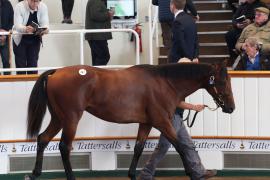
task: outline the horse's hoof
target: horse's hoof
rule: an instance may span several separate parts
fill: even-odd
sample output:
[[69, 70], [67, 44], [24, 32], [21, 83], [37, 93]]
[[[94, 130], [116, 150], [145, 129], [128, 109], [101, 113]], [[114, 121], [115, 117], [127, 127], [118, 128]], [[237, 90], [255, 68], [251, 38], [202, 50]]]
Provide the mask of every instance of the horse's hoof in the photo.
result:
[[35, 177], [31, 175], [25, 175], [24, 180], [35, 180]]

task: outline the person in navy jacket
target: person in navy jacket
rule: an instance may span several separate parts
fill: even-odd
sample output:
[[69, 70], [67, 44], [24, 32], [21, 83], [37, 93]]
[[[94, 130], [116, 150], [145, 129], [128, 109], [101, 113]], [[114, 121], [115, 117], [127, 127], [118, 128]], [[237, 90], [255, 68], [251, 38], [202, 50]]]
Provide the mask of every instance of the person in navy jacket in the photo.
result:
[[197, 60], [199, 52], [198, 40], [197, 31], [197, 27], [193, 18], [189, 15], [182, 9], [178, 9], [173, 5], [171, 5], [171, 9], [174, 13], [175, 18], [173, 22], [172, 29], [172, 46], [169, 57], [169, 62], [172, 63], [177, 63], [179, 59], [185, 57], [192, 60], [195, 59]]
[[[174, 15], [170, 10], [170, 0], [152, 0], [152, 4], [158, 6], [158, 16], [161, 27], [162, 33], [163, 43], [165, 48], [170, 52], [170, 49], [172, 44], [171, 40], [171, 36], [172, 32], [171, 33], [172, 25], [172, 24], [174, 20]], [[192, 1], [193, 0], [186, 0], [186, 4], [184, 10], [185, 12], [190, 11], [191, 14], [195, 20], [199, 20], [200, 18], [194, 5]]]

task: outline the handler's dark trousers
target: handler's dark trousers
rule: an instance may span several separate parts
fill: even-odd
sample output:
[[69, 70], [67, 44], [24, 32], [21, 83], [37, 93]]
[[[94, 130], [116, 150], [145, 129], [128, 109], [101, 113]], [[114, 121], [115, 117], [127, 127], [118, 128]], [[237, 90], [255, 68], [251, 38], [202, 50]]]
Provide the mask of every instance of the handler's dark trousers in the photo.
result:
[[[204, 180], [204, 178], [203, 177], [206, 171], [204, 167], [201, 162], [200, 158], [197, 151], [195, 151], [195, 147], [190, 136], [187, 131], [180, 115], [176, 114], [175, 113], [173, 120], [173, 126], [175, 127], [179, 141], [181, 149], [183, 156], [181, 156], [185, 170], [186, 174], [190, 176], [191, 180]], [[160, 137], [159, 142], [153, 153], [143, 169], [140, 174], [140, 176], [141, 180], [152, 180], [153, 176], [154, 176], [156, 167], [161, 160], [163, 159], [171, 145], [171, 144], [161, 133]]]

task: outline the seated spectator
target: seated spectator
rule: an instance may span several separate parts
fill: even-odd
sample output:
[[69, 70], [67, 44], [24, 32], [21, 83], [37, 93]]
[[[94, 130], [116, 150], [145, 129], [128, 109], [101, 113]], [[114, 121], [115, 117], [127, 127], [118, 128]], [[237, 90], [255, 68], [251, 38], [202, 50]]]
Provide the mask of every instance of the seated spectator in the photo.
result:
[[[13, 23], [13, 17], [14, 11], [13, 13], [13, 8], [9, 0], [0, 0], [0, 32], [6, 32], [12, 29]], [[9, 57], [10, 53], [9, 52], [9, 41], [8, 36], [1, 35], [0, 38], [0, 51], [3, 67], [4, 68], [10, 68]], [[10, 74], [10, 72], [4, 72], [4, 75], [6, 75]]]
[[71, 19], [71, 16], [74, 4], [74, 0], [62, 0], [62, 4], [63, 18], [64, 18], [62, 22], [63, 23], [71, 24], [73, 23]]
[[[255, 9], [259, 7], [266, 7], [264, 3], [260, 2], [260, 0], [246, 0], [246, 2], [239, 6], [239, 7], [235, 13], [234, 13], [232, 21], [232, 29], [227, 32], [225, 36], [225, 38], [229, 52], [230, 57], [229, 64], [232, 64], [235, 59], [236, 59], [237, 55], [234, 50], [235, 50], [235, 46], [238, 39], [241, 34], [242, 30], [250, 24], [253, 23], [255, 16]], [[242, 16], [244, 18], [238, 18]]]
[[259, 40], [258, 41], [262, 43], [261, 52], [264, 54], [269, 54], [270, 52], [270, 23], [268, 20], [269, 13], [269, 9], [268, 9], [264, 7], [260, 7], [255, 9], [255, 22], [246, 27], [241, 34], [237, 42], [236, 47], [237, 50], [240, 51], [243, 49], [244, 49], [245, 44], [245, 40], [250, 37], [255, 37]]
[[[29, 33], [24, 35], [19, 34], [13, 36], [13, 49], [15, 56], [15, 62], [17, 68], [22, 68], [37, 67], [37, 64], [39, 56], [40, 47], [42, 40], [42, 36], [48, 32], [49, 23], [48, 12], [47, 6], [40, 0], [25, 0], [18, 3], [15, 8], [14, 15], [14, 31], [21, 33]], [[46, 28], [45, 30], [37, 34], [37, 29], [32, 24], [42, 27]], [[28, 71], [28, 74], [36, 74], [38, 71]], [[17, 74], [26, 74], [26, 72], [17, 72]]]
[[261, 44], [258, 42], [257, 38], [253, 37], [250, 37], [246, 39], [244, 44], [243, 47], [244, 52], [243, 52], [240, 63], [238, 67], [238, 70], [270, 70], [270, 56], [262, 55], [264, 54], [260, 53], [260, 48]]

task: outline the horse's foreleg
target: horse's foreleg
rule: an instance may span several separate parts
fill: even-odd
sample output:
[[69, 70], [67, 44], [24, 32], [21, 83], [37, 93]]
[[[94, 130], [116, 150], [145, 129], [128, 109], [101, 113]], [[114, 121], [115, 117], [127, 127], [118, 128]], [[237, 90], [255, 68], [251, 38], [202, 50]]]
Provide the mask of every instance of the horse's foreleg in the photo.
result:
[[138, 162], [139, 159], [142, 153], [144, 148], [145, 142], [149, 134], [152, 127], [152, 126], [144, 124], [140, 124], [139, 127], [136, 143], [134, 149], [134, 153], [132, 161], [129, 169], [128, 176], [129, 176], [131, 180], [136, 180], [136, 169]]
[[33, 180], [40, 176], [42, 171], [42, 167], [44, 151], [48, 144], [55, 135], [60, 131], [61, 127], [59, 123], [57, 122], [52, 118], [50, 123], [46, 130], [38, 136], [37, 141], [37, 150], [36, 161], [34, 169], [32, 172], [32, 175], [26, 175], [25, 178], [27, 180]]

